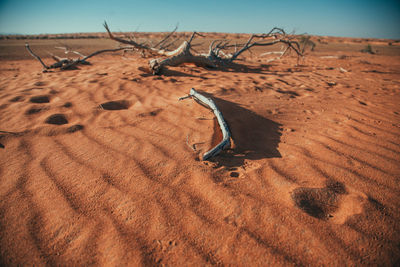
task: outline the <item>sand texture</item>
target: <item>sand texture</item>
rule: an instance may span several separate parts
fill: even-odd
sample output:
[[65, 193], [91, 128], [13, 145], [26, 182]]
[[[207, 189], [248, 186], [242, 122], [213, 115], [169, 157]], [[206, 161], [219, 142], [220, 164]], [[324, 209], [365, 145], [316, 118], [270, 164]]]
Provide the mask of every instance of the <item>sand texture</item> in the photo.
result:
[[[93, 265], [116, 266], [127, 265], [206, 266], [210, 265], [271, 266], [310, 265], [314, 266], [393, 265], [400, 264], [400, 55], [372, 55], [355, 51], [335, 51], [310, 53], [299, 66], [295, 57], [289, 57], [267, 64], [255, 54], [244, 54], [245, 60], [232, 69], [212, 70], [191, 66], [171, 68], [162, 76], [154, 76], [146, 72], [147, 60], [137, 55], [101, 55], [90, 60], [92, 65], [80, 66], [78, 70], [42, 73], [40, 64], [32, 59], [1, 60], [0, 74], [0, 264], [12, 266], [21, 265]], [[211, 112], [191, 99], [178, 101], [179, 97], [187, 95], [192, 87], [214, 99], [231, 129], [234, 146], [209, 161], [199, 161], [199, 156], [221, 140], [220, 130]]]

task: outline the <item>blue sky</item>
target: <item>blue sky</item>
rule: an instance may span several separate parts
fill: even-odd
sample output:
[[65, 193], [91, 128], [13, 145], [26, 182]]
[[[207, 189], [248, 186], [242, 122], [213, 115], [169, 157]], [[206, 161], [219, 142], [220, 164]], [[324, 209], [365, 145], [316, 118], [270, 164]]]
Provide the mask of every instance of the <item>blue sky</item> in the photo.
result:
[[330, 0], [307, 0], [245, 1], [241, 0], [219, 1], [205, 0], [201, 1], [159, 0], [134, 0], [130, 1], [116, 0], [109, 1], [75, 0], [0, 0], [0, 33], [36, 34], [49, 33], [103, 32], [102, 22], [106, 19], [113, 31], [170, 31], [178, 22], [180, 31], [230, 32], [251, 33], [265, 32], [275, 26], [282, 27], [286, 30], [309, 34], [352, 37], [394, 38], [400, 40], [400, 0]]

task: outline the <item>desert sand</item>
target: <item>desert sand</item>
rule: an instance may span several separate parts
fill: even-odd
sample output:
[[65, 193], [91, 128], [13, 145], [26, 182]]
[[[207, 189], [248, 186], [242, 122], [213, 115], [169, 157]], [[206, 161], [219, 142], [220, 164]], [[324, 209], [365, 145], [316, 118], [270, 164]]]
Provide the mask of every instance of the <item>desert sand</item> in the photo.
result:
[[[291, 56], [266, 64], [265, 57], [247, 53], [235, 68], [220, 70], [212, 70], [191, 66], [171, 68], [161, 76], [154, 76], [146, 72], [147, 60], [136, 54], [122, 55], [118, 53], [94, 57], [90, 61], [93, 65], [81, 66], [77, 70], [42, 73], [40, 64], [27, 54], [21, 40], [19, 50], [26, 54], [21, 58], [2, 58], [0, 68], [0, 247], [1, 265], [102, 265], [107, 266], [128, 265], [205, 266], [210, 265], [269, 266], [309, 265], [316, 266], [395, 265], [400, 263], [400, 56], [398, 46], [386, 53], [369, 54], [358, 52], [366, 43], [357, 43], [357, 47], [341, 43], [328, 49], [318, 46], [298, 64], [296, 57]], [[177, 101], [193, 88], [213, 98], [231, 129], [234, 146], [208, 161], [202, 161], [199, 156], [221, 140], [220, 130], [211, 112], [191, 99]], [[382, 44], [381, 52], [388, 48], [388, 44]], [[3, 49], [9, 41], [2, 41]]]

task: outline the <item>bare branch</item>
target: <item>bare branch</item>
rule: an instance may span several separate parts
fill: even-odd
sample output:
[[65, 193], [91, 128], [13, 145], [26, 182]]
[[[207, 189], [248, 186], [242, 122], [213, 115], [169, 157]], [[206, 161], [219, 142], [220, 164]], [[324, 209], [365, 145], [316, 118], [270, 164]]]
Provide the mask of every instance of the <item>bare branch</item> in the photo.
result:
[[138, 43], [131, 40], [131, 41], [126, 40], [118, 37], [115, 37], [111, 32], [106, 22], [104, 22], [103, 26], [104, 26], [109, 35], [110, 39], [111, 39], [118, 42], [134, 46], [136, 48], [143, 49], [147, 49], [147, 50], [151, 49], [149, 47]]
[[195, 31], [194, 31], [191, 36], [188, 42], [190, 45], [191, 43], [195, 37], [197, 35], [201, 37], [205, 37], [205, 36]]
[[[99, 54], [107, 52], [114, 52], [127, 49], [127, 47], [119, 47], [121, 48], [111, 49], [106, 49], [97, 51], [87, 56], [86, 56], [82, 59], [78, 59], [72, 60], [68, 62], [64, 62], [63, 66], [61, 66], [61, 69], [65, 70], [68, 69], [72, 69], [76, 67], [76, 65], [81, 64], [88, 64], [87, 61], [90, 58]], [[128, 49], [130, 49], [129, 47]]]
[[175, 33], [178, 28], [178, 25], [180, 24], [177, 24], [174, 29], [173, 31], [172, 31], [163, 38], [160, 42], [153, 46], [155, 49], [158, 46], [160, 46], [165, 42]]
[[[53, 57], [52, 58], [57, 62], [53, 64], [49, 66], [48, 66], [42, 61], [40, 57], [33, 53], [33, 52], [30, 48], [28, 43], [26, 43], [26, 47], [29, 53], [41, 63], [46, 70], [48, 69], [52, 69], [59, 68], [63, 70], [72, 69], [76, 68], [76, 65], [81, 64], [88, 64], [87, 60], [92, 57], [102, 53], [109, 52], [114, 52], [116, 51], [132, 49], [132, 47], [122, 47], [114, 49], [106, 49], [97, 51], [87, 56], [84, 56], [81, 60], [80, 58], [76, 59], [62, 58], [52, 54], [49, 54]], [[65, 48], [61, 47], [61, 49], [65, 49], [66, 53], [71, 52], [68, 48]], [[77, 52], [75, 53], [83, 56], [81, 53]], [[76, 51], [71, 51], [74, 52]]]
[[114, 52], [122, 50], [129, 50], [133, 49], [130, 47], [119, 47], [121, 48], [111, 49], [106, 49], [97, 51], [87, 56], [80, 60], [81, 62], [84, 61], [85, 61], [90, 58], [99, 54], [107, 52]]
[[33, 52], [30, 48], [28, 43], [25, 44], [26, 48], [30, 54], [40, 62], [45, 69], [49, 69], [49, 67], [42, 61], [40, 57], [33, 53]]
[[114, 36], [111, 32], [106, 22], [104, 22], [103, 26], [104, 26], [109, 35], [110, 39], [114, 40], [121, 43], [131, 45], [136, 48], [139, 49], [146, 50], [155, 55], [157, 54], [160, 55], [170, 56], [170, 52], [164, 49], [158, 49], [153, 46], [148, 46], [144, 44], [140, 44], [131, 40], [127, 40], [117, 37]]
[[[298, 56], [302, 56], [302, 54], [300, 50], [300, 46], [297, 41], [292, 41], [290, 37], [288, 37], [285, 35], [283, 30], [278, 28], [273, 28], [279, 33], [277, 34], [273, 33], [273, 34], [270, 33], [274, 31], [272, 31], [271, 30], [269, 34], [263, 35], [252, 35], [244, 46], [238, 51], [233, 54], [231, 58], [231, 61], [235, 60], [240, 54], [249, 49], [255, 46], [270, 46], [279, 43], [283, 43], [295, 51]], [[270, 38], [270, 40], [266, 42], [264, 41], [252, 42], [254, 38], [262, 38], [260, 39]], [[283, 32], [284, 35], [280, 36]]]

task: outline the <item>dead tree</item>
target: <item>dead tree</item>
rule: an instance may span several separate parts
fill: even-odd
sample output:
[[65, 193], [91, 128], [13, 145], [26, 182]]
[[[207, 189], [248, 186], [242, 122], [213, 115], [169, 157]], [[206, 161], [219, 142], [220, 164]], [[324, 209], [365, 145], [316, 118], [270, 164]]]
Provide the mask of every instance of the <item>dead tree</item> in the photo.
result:
[[[269, 33], [259, 35], [255, 34], [251, 35], [246, 43], [238, 44], [231, 44], [226, 40], [214, 40], [210, 45], [207, 53], [192, 53], [192, 42], [197, 35], [201, 35], [194, 31], [188, 41], [184, 41], [179, 47], [172, 51], [168, 50], [169, 45], [162, 45], [167, 43], [172, 44], [169, 40], [173, 34], [167, 35], [162, 41], [153, 46], [138, 42], [117, 37], [111, 32], [105, 21], [104, 26], [110, 38], [120, 43], [130, 45], [136, 49], [149, 52], [153, 57], [159, 57], [149, 61], [150, 70], [155, 74], [160, 74], [165, 67], [170, 66], [177, 66], [188, 63], [192, 63], [198, 66], [213, 68], [221, 67], [228, 65], [237, 59], [243, 52], [248, 51], [253, 47], [262, 46], [269, 46], [280, 43], [286, 46], [284, 54], [292, 49], [300, 58], [303, 54], [299, 44], [293, 36], [287, 35], [283, 29], [274, 27]], [[235, 53], [229, 53], [228, 50], [235, 48]]]
[[41, 58], [32, 51], [28, 43], [25, 44], [25, 45], [28, 52], [36, 59], [40, 62], [44, 69], [43, 71], [46, 71], [50, 69], [54, 69], [59, 68], [62, 70], [67, 70], [74, 69], [80, 64], [85, 65], [89, 64], [88, 59], [99, 54], [107, 52], [113, 52], [123, 50], [130, 50], [133, 48], [129, 47], [122, 47], [114, 49], [106, 49], [97, 51], [87, 56], [85, 56], [78, 52], [69, 50], [68, 48], [64, 47], [55, 47], [58, 49], [64, 49], [66, 54], [71, 53], [77, 54], [78, 55], [82, 57], [83, 58], [77, 58], [73, 59], [69, 58], [62, 58], [51, 54], [52, 57], [56, 62], [51, 65], [46, 65]]

